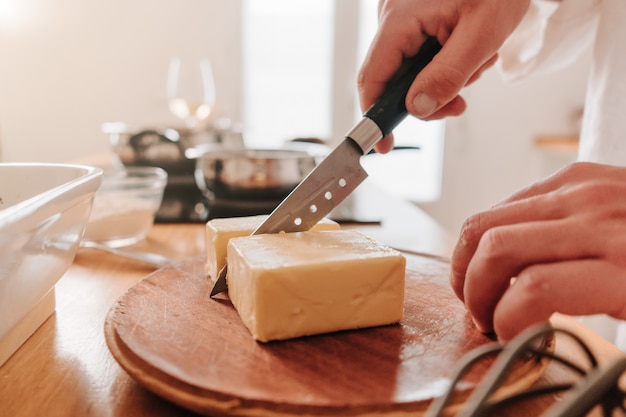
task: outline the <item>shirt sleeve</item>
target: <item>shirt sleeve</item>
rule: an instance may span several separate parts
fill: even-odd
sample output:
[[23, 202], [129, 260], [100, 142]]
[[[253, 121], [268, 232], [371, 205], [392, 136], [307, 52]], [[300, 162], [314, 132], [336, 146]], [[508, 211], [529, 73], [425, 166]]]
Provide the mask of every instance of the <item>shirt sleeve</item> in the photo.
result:
[[532, 0], [528, 12], [515, 30], [499, 50], [497, 66], [505, 79], [510, 81], [524, 77], [533, 72], [543, 72], [556, 70], [571, 64], [586, 48], [594, 39], [601, 0]]

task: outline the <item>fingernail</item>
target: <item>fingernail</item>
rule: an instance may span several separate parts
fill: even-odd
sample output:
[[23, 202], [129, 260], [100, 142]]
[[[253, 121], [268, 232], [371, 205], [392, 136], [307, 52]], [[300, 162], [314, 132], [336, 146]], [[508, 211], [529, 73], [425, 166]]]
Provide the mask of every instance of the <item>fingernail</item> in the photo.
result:
[[424, 93], [419, 93], [415, 98], [413, 102], [414, 109], [417, 116], [427, 116], [434, 112], [437, 107], [437, 102], [428, 95]]

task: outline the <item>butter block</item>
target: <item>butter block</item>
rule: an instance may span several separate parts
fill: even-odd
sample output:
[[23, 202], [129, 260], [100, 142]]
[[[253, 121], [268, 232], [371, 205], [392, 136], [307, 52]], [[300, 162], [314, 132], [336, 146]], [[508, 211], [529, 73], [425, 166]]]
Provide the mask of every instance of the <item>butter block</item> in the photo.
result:
[[386, 325], [398, 322], [403, 318], [404, 303], [405, 259], [400, 252], [382, 245], [357, 231], [349, 230], [334, 230], [260, 235], [232, 238], [227, 247], [229, 268], [227, 279], [229, 297], [245, 325], [256, 340], [263, 342], [344, 330]]
[[[206, 223], [206, 239], [207, 261], [206, 270], [208, 275], [215, 278], [226, 262], [227, 244], [230, 238], [250, 235], [269, 215], [258, 215], [252, 216], [213, 219]], [[333, 230], [340, 229], [339, 224], [329, 219], [324, 218], [310, 230]]]

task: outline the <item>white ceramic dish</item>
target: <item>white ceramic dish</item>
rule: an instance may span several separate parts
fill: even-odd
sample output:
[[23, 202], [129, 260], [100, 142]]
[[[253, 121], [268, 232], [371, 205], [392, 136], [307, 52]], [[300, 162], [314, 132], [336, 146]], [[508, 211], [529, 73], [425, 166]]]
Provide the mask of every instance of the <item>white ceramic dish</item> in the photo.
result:
[[0, 341], [46, 296], [71, 264], [79, 246], [101, 178], [101, 169], [77, 165], [33, 163], [0, 163]]

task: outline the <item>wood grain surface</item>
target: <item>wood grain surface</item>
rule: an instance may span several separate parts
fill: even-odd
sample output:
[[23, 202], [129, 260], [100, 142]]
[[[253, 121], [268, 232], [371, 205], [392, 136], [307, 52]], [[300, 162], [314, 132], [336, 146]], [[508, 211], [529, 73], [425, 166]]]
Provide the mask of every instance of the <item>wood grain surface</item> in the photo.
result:
[[[205, 277], [203, 257], [177, 263], [153, 273], [128, 290], [112, 307], [105, 322], [105, 339], [114, 357], [135, 380], [157, 394], [188, 409], [210, 416], [278, 416], [301, 415], [329, 416], [418, 415], [424, 412], [434, 397], [442, 394], [459, 359], [473, 349], [491, 341], [475, 330], [463, 306], [453, 294], [448, 284], [448, 264], [439, 260], [407, 254], [407, 274], [405, 316], [400, 324], [369, 329], [342, 332], [263, 344], [254, 341], [227, 297], [212, 299], [208, 296], [213, 282]], [[513, 391], [529, 386], [540, 377], [548, 363], [530, 357], [526, 362], [520, 362], [503, 389]], [[465, 380], [465, 389], [454, 399], [458, 405], [484, 373], [489, 362], [475, 368]]]

